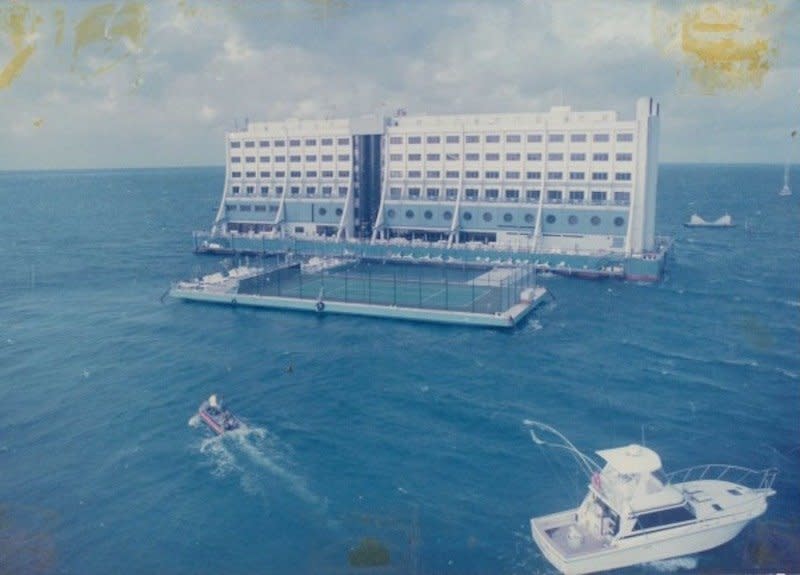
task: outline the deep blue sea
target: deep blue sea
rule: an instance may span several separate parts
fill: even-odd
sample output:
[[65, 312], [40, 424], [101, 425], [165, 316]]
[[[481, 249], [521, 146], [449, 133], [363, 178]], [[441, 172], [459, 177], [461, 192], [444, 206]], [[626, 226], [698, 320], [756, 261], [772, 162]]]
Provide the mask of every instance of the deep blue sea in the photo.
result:
[[[644, 440], [660, 453], [667, 471], [706, 462], [780, 469], [768, 511], [728, 545], [689, 558], [627, 569], [626, 574], [658, 571], [743, 572], [762, 568], [800, 572], [800, 192], [779, 198], [783, 166], [665, 165], [660, 170], [657, 233], [674, 237], [665, 279], [657, 285], [547, 277], [554, 299], [516, 330], [502, 331], [182, 303], [162, 296], [172, 281], [219, 269], [220, 259], [192, 254], [192, 230], [210, 228], [223, 186], [223, 168], [0, 173], [0, 573], [130, 574], [525, 574], [554, 572], [531, 540], [528, 518], [576, 506], [586, 486], [575, 468], [534, 446], [523, 422], [529, 418], [551, 423], [586, 452]], [[246, 421], [249, 432], [217, 439], [191, 417], [211, 392], [223, 393], [233, 411]], [[350, 567], [347, 554], [365, 538], [377, 539], [390, 552], [390, 566], [368, 570]], [[694, 212], [712, 220], [728, 211], [740, 225], [730, 230], [687, 230], [680, 224]]]

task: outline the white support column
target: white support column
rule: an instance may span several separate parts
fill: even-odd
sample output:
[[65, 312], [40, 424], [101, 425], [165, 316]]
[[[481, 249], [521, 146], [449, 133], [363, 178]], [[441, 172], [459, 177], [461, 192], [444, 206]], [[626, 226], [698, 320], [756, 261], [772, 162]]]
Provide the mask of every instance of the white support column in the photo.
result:
[[465, 162], [465, 151], [466, 147], [464, 126], [462, 121], [461, 128], [461, 133], [460, 140], [461, 144], [460, 155], [460, 163], [458, 183], [457, 194], [455, 202], [448, 240], [447, 247], [450, 248], [454, 243], [458, 243], [458, 234], [460, 227], [459, 223], [460, 219], [460, 206], [464, 192], [463, 189]]
[[226, 156], [225, 173], [224, 185], [223, 192], [219, 207], [212, 228], [211, 233], [212, 237], [218, 233], [218, 227], [222, 224], [226, 214], [226, 201], [229, 187], [230, 169], [230, 136], [226, 134], [225, 143], [226, 150], [225, 151]]

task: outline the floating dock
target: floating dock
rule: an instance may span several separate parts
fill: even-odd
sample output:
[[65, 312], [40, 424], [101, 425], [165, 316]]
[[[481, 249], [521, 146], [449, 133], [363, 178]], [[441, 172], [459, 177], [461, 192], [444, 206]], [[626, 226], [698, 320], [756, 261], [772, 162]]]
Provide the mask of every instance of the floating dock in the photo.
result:
[[476, 265], [445, 266], [420, 263], [399, 263], [374, 260], [312, 258], [302, 263], [274, 263], [268, 267], [239, 267], [224, 273], [211, 274], [191, 281], [177, 282], [169, 292], [172, 297], [189, 301], [309, 312], [319, 315], [333, 314], [497, 328], [512, 328], [545, 301], [547, 290], [535, 284], [535, 270], [531, 267], [507, 267]]

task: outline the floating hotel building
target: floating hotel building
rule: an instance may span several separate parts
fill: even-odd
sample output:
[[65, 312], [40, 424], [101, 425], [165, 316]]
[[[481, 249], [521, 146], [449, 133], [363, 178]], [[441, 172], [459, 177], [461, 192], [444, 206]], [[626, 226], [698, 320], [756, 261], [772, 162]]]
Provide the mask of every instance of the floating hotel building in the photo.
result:
[[633, 279], [657, 280], [662, 273], [666, 248], [655, 235], [659, 124], [659, 105], [651, 98], [640, 98], [632, 120], [619, 119], [614, 111], [576, 111], [562, 105], [544, 113], [374, 117], [326, 120], [293, 120], [249, 123], [245, 130], [227, 134], [225, 189], [211, 233], [195, 233], [197, 251], [269, 253], [291, 251], [319, 255], [355, 255], [363, 257], [525, 262], [558, 272], [589, 276], [617, 275]]

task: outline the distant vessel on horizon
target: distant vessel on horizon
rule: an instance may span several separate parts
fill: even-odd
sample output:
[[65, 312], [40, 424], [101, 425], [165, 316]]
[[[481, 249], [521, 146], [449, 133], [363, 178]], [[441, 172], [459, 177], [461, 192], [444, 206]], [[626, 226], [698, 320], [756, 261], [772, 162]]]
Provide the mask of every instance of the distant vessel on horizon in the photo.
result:
[[721, 228], [728, 228], [737, 226], [733, 221], [731, 216], [727, 213], [713, 221], [708, 221], [704, 219], [697, 214], [693, 214], [690, 218], [688, 222], [684, 222], [684, 227], [698, 227]]
[[792, 194], [792, 192], [789, 186], [789, 164], [787, 163], [785, 167], [784, 176], [784, 183], [783, 188], [777, 193], [781, 196], [788, 196]]

